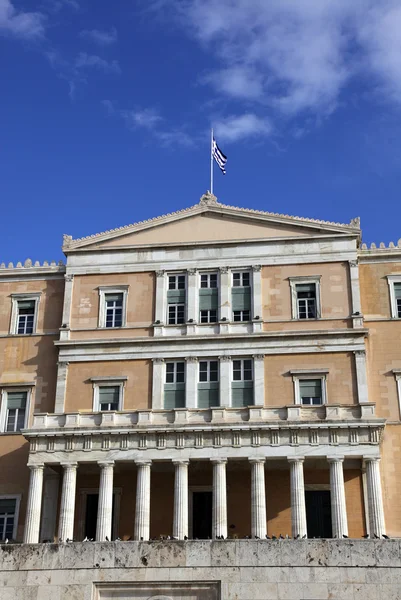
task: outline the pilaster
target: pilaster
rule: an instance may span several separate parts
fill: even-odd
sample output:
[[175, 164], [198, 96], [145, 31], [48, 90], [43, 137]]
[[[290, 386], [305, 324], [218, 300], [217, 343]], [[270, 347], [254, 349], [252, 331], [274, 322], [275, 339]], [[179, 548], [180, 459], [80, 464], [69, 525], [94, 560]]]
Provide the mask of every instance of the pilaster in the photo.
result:
[[258, 406], [263, 406], [265, 402], [265, 378], [264, 357], [263, 353], [257, 355], [253, 355], [254, 382], [254, 404]]
[[195, 327], [199, 320], [199, 278], [198, 273], [196, 269], [188, 269], [187, 274], [187, 323], [189, 329], [193, 328], [193, 331], [188, 331], [188, 333], [195, 333]]
[[186, 382], [185, 386], [186, 400], [186, 408], [197, 408], [197, 395], [198, 373], [198, 357], [186, 357]]
[[262, 288], [262, 269], [261, 265], [254, 265], [252, 268], [252, 308], [253, 330], [254, 333], [263, 331], [263, 319]]
[[156, 271], [156, 287], [155, 310], [155, 335], [162, 335], [162, 328], [166, 321], [167, 299], [166, 287], [167, 281], [167, 277], [165, 271]]
[[351, 297], [352, 311], [353, 327], [356, 328], [363, 327], [363, 318], [361, 310], [360, 288], [359, 277], [359, 267], [357, 261], [349, 261], [349, 268], [351, 288]]
[[229, 324], [232, 318], [231, 291], [231, 270], [227, 267], [221, 267], [220, 270], [219, 304], [220, 326], [220, 333], [228, 333]]
[[219, 357], [220, 363], [220, 406], [225, 407], [231, 407], [231, 391], [232, 369], [232, 363], [231, 356], [224, 355]]
[[55, 405], [54, 411], [56, 414], [65, 413], [65, 406], [66, 392], [68, 372], [68, 368], [69, 362], [57, 362], [57, 380], [56, 384]]
[[156, 358], [152, 360], [153, 364], [152, 391], [152, 410], [163, 409], [164, 405], [164, 395], [165, 373], [165, 364], [164, 359], [160, 358]]
[[62, 326], [60, 330], [60, 340], [66, 340], [70, 339], [70, 328], [71, 310], [72, 302], [74, 274], [66, 274], [64, 277], [65, 281], [64, 292], [64, 298], [62, 320]]
[[368, 393], [367, 368], [366, 370], [366, 354], [365, 350], [354, 351], [357, 383], [358, 397], [359, 404], [363, 404], [369, 402]]

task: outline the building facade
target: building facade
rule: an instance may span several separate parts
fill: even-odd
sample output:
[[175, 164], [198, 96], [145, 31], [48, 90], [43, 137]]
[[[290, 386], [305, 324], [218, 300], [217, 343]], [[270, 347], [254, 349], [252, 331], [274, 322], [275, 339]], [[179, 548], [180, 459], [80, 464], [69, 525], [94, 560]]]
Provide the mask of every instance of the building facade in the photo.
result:
[[365, 248], [358, 218], [345, 225], [226, 206], [207, 192], [196, 206], [162, 217], [77, 240], [64, 236], [65, 264], [19, 264], [0, 267], [0, 539], [29, 543], [92, 539], [98, 540], [203, 539], [286, 537], [298, 538], [401, 537], [401, 354], [399, 350], [401, 307], [401, 246]]

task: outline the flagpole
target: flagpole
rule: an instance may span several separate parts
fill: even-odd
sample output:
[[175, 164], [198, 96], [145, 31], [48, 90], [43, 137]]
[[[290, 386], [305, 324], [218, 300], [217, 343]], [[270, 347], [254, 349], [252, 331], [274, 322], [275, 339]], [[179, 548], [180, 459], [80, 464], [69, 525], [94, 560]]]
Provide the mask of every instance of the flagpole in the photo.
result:
[[210, 158], [210, 182], [211, 180], [210, 187], [210, 191], [212, 195], [213, 193], [213, 127], [211, 130], [211, 139]]

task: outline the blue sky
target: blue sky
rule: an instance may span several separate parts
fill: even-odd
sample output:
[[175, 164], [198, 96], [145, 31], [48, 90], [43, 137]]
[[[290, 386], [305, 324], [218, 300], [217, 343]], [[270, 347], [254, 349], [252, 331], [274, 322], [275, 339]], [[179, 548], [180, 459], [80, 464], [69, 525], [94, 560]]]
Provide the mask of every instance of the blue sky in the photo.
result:
[[209, 186], [209, 130], [213, 123], [220, 148], [228, 155], [227, 176], [215, 171], [215, 192], [222, 203], [294, 215], [344, 222], [361, 216], [364, 242], [387, 242], [401, 239], [401, 44], [401, 3], [395, 0], [176, 0], [0, 0], [0, 176], [1, 216], [0, 261], [62, 259], [60, 247], [63, 232], [77, 238], [194, 205]]

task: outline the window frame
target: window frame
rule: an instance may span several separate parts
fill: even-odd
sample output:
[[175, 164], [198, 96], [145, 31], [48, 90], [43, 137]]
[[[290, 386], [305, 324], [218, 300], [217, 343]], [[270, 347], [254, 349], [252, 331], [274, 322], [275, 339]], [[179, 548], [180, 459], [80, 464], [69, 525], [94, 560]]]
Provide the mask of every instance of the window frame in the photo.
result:
[[[199, 324], [204, 325], [210, 324], [214, 324], [218, 323], [218, 309], [203, 309], [199, 310]], [[211, 311], [216, 313], [216, 318], [213, 320], [210, 319], [210, 315]], [[208, 320], [206, 321], [202, 320], [202, 313], [208, 313], [207, 316]]]
[[29, 425], [31, 406], [31, 400], [33, 388], [35, 384], [33, 383], [26, 385], [18, 385], [0, 386], [1, 392], [0, 422], [0, 434], [5, 435], [22, 435], [21, 430], [15, 431], [6, 431], [8, 408], [8, 394], [15, 392], [23, 392], [27, 394], [24, 424], [22, 429], [26, 429]]
[[[19, 515], [21, 499], [21, 494], [0, 494], [0, 500], [11, 500], [11, 499], [16, 501], [15, 508], [13, 528], [13, 534], [11, 539], [14, 541], [16, 540], [18, 531], [18, 527]], [[2, 540], [0, 537], [0, 544]]]
[[[127, 298], [128, 294], [129, 286], [122, 285], [120, 286], [101, 286], [98, 288], [99, 298], [98, 328], [110, 330], [119, 329], [126, 327]], [[106, 319], [107, 315], [106, 302], [106, 294], [123, 294], [122, 315], [122, 322], [121, 326], [115, 327], [106, 327]]]
[[[213, 383], [220, 383], [220, 363], [218, 359], [213, 358], [209, 359], [205, 359], [201, 358], [198, 362], [198, 384]], [[210, 363], [211, 363], [213, 362], [217, 363], [217, 380], [213, 381], [210, 380]], [[207, 377], [208, 377], [206, 381], [201, 381], [200, 376], [201, 370], [201, 366], [200, 368], [201, 363], [207, 363]]]
[[93, 395], [92, 412], [114, 412], [112, 411], [101, 411], [99, 398], [100, 399], [99, 391], [100, 387], [119, 387], [119, 398], [117, 411], [121, 411], [124, 410], [124, 398], [126, 382], [128, 378], [127, 376], [120, 376], [116, 377], [95, 377], [91, 379], [93, 386]]
[[[233, 357], [232, 359], [231, 378], [231, 383], [240, 382], [250, 382], [254, 383], [254, 361], [253, 357]], [[251, 361], [252, 377], [251, 379], [244, 379], [244, 361]], [[237, 361], [241, 361], [241, 379], [234, 379], [234, 362], [236, 362]]]
[[401, 275], [387, 275], [387, 280], [389, 288], [390, 300], [390, 314], [392, 319], [397, 319], [397, 320], [401, 319], [401, 316], [398, 316], [397, 304], [395, 296], [395, 292], [394, 283], [401, 283]]
[[[322, 319], [321, 304], [321, 275], [317, 275], [315, 276], [299, 276], [289, 277], [290, 288], [291, 292], [291, 301], [292, 319], [300, 321], [309, 321]], [[298, 302], [296, 286], [304, 284], [315, 284], [316, 312], [316, 317], [299, 318]]]
[[[170, 326], [181, 326], [185, 325], [186, 319], [186, 303], [178, 302], [180, 303], [175, 303], [167, 304], [167, 322], [166, 324]], [[174, 308], [175, 310], [175, 323], [170, 323], [170, 308]], [[178, 320], [178, 309], [179, 307], [183, 307], [183, 318], [182, 322], [177, 322]]]
[[[217, 271], [211, 271], [209, 272], [200, 272], [199, 275], [199, 290], [205, 289], [218, 290], [219, 290], [219, 272]], [[216, 276], [216, 286], [211, 288], [210, 283], [210, 276], [213, 276], [211, 275]], [[208, 285], [206, 287], [202, 286], [202, 277], [207, 277], [207, 281]]]
[[[186, 273], [182, 272], [177, 272], [179, 273], [167, 273], [167, 292], [170, 291], [175, 291], [182, 290], [186, 291], [187, 289], [187, 277]], [[173, 288], [170, 288], [170, 277], [174, 277], [176, 281], [177, 287]], [[184, 279], [184, 287], [179, 289], [178, 285], [178, 277], [183, 277]]]
[[[233, 310], [232, 313], [232, 322], [235, 323], [247, 323], [251, 321], [251, 311], [250, 309], [246, 309], [244, 310]], [[235, 313], [241, 313], [241, 320], [235, 319]], [[243, 313], [249, 313], [249, 317], [248, 319], [244, 319], [243, 316], [244, 316]]]
[[[31, 335], [36, 334], [37, 330], [38, 315], [39, 309], [39, 304], [42, 292], [36, 292], [32, 293], [15, 293], [11, 294], [12, 306], [10, 324], [10, 329], [9, 333], [12, 335], [28, 336]], [[34, 301], [35, 303], [33, 324], [32, 333], [18, 333], [18, 326], [19, 314], [18, 303], [24, 301]]]
[[[185, 359], [178, 359], [176, 360], [166, 360], [165, 365], [164, 385], [181, 384], [185, 384], [186, 386], [186, 364]], [[167, 367], [170, 363], [171, 364], [177, 365], [179, 363], [183, 363], [184, 367], [183, 371], [184, 375], [184, 381], [180, 382], [177, 382], [176, 377], [177, 379], [177, 369], [175, 365], [174, 372], [174, 381], [170, 382], [167, 382], [167, 377], [168, 371]]]
[[[293, 377], [294, 387], [294, 404], [304, 407], [316, 407], [325, 405], [328, 403], [327, 386], [327, 377], [329, 372], [328, 369], [321, 369], [323, 370], [299, 371], [290, 371]], [[322, 402], [318, 405], [308, 405], [302, 403], [300, 387], [300, 381], [304, 381], [307, 380], [321, 380]]]
[[[249, 269], [236, 269], [231, 271], [231, 287], [234, 288], [250, 288], [252, 294], [252, 281], [251, 270]], [[235, 274], [239, 274], [241, 275], [240, 280], [241, 278], [241, 285], [234, 285], [234, 275], [237, 275]], [[247, 274], [249, 278], [249, 285], [243, 285], [243, 274]]]

